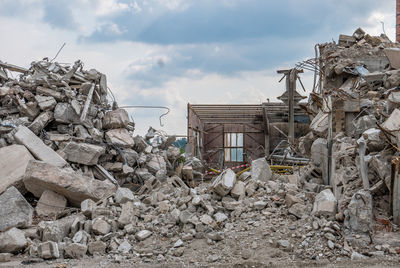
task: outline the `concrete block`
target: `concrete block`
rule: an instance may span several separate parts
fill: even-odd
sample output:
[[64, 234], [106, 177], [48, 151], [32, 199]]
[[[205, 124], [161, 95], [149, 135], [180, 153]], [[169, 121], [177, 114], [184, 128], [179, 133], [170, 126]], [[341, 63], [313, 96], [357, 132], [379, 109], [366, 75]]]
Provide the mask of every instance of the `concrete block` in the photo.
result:
[[166, 170], [166, 163], [163, 157], [159, 155], [152, 155], [151, 159], [147, 162], [146, 166], [150, 173], [151, 173], [154, 175], [160, 170]]
[[49, 147], [43, 143], [43, 141], [39, 138], [30, 130], [26, 127], [21, 125], [17, 128], [17, 132], [14, 135], [15, 140], [20, 144], [24, 145], [32, 154], [36, 159], [41, 160], [47, 163], [59, 167], [67, 166], [67, 162], [59, 155], [53, 150]]
[[36, 95], [35, 98], [36, 101], [41, 110], [53, 110], [57, 103], [53, 96], [48, 96]]
[[82, 244], [76, 243], [70, 243], [72, 244], [67, 244], [64, 250], [65, 252], [65, 257], [70, 258], [76, 259], [80, 259], [84, 257], [86, 254], [87, 250], [87, 246]]
[[7, 161], [0, 161], [0, 194], [4, 192], [7, 188], [11, 186], [15, 186], [19, 191], [23, 193], [26, 191], [23, 182], [23, 178], [25, 174], [25, 171], [29, 161], [34, 158], [26, 148], [25, 146], [21, 145], [11, 145], [4, 147], [0, 148], [0, 159], [7, 159]]
[[114, 185], [108, 181], [102, 181], [81, 175], [70, 169], [62, 169], [52, 165], [39, 161], [31, 160], [28, 165], [26, 171], [26, 175], [24, 179], [25, 188], [39, 198], [45, 190], [50, 190], [66, 197], [70, 204], [77, 207], [80, 207], [82, 201], [86, 199], [90, 199], [97, 201], [100, 199], [113, 193], [116, 189], [115, 185]]
[[146, 239], [152, 235], [152, 232], [148, 230], [142, 230], [138, 232], [135, 235], [136, 239], [140, 241], [142, 241]]
[[109, 233], [111, 229], [111, 225], [105, 220], [101, 218], [97, 218], [92, 221], [92, 231], [97, 235], [105, 235]]
[[70, 142], [64, 147], [63, 152], [67, 160], [73, 162], [82, 164], [87, 165], [96, 165], [100, 156], [105, 153], [105, 149], [101, 146], [86, 143], [82, 143]]
[[236, 180], [236, 174], [230, 169], [226, 169], [218, 176], [214, 182], [213, 181], [212, 187], [215, 192], [221, 196], [226, 196], [233, 188], [235, 184]]
[[264, 181], [264, 182], [270, 180], [272, 175], [272, 172], [265, 158], [264, 157], [252, 161], [251, 168], [251, 178], [255, 180]]
[[4, 193], [0, 195], [0, 232], [5, 231], [13, 227], [29, 227], [32, 223], [33, 209], [29, 203], [25, 199], [21, 194], [15, 187], [11, 186]]
[[27, 240], [26, 239], [23, 231], [16, 228], [13, 228], [5, 232], [1, 233], [0, 234], [0, 253], [14, 253], [21, 250], [25, 248], [27, 244]]
[[113, 129], [124, 128], [128, 125], [130, 121], [129, 116], [126, 110], [122, 109], [117, 109], [115, 110], [106, 112], [103, 118], [103, 128], [106, 129]]
[[126, 129], [122, 128], [118, 129], [113, 129], [106, 132], [105, 137], [105, 138], [108, 143], [116, 145], [122, 147], [131, 147], [134, 145], [134, 141], [132, 137]]
[[68, 124], [72, 123], [73, 124], [79, 124], [80, 122], [80, 118], [73, 108], [69, 103], [65, 103], [59, 102], [56, 106], [54, 110], [54, 117], [56, 122]]
[[241, 181], [236, 181], [235, 185], [229, 194], [233, 197], [238, 199], [245, 196], [246, 192], [246, 187], [245, 182]]
[[56, 242], [50, 241], [49, 241], [39, 244], [38, 249], [38, 254], [40, 258], [47, 259], [56, 259], [60, 257], [60, 254], [58, 249], [58, 245]]
[[96, 207], [97, 207], [96, 202], [90, 199], [87, 199], [81, 202], [81, 211], [86, 217], [91, 218], [92, 216], [92, 214]]
[[129, 201], [134, 201], [135, 197], [130, 189], [121, 187], [119, 187], [116, 192], [114, 198], [116, 203], [121, 204], [125, 203]]
[[95, 242], [90, 242], [88, 245], [88, 253], [92, 255], [96, 253], [103, 254], [105, 253], [107, 246], [107, 244], [105, 242], [101, 241], [93, 241]]
[[337, 209], [337, 201], [334, 195], [330, 189], [327, 189], [320, 192], [320, 193], [316, 195], [313, 208], [313, 214], [319, 216], [319, 215], [330, 216], [334, 217], [336, 213]]
[[56, 215], [64, 210], [67, 204], [67, 200], [65, 197], [54, 192], [49, 190], [45, 190], [42, 194], [36, 207], [36, 211], [39, 216], [47, 216], [52, 214]]

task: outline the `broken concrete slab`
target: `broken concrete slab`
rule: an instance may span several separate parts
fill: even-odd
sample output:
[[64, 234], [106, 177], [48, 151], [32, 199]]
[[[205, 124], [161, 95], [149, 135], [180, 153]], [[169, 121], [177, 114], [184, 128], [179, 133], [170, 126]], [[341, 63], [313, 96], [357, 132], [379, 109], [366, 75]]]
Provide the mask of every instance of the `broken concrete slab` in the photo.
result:
[[233, 188], [235, 184], [236, 180], [236, 174], [230, 169], [226, 169], [216, 178], [212, 185], [213, 190], [218, 194], [221, 196], [226, 196]]
[[360, 190], [354, 194], [349, 205], [347, 210], [345, 212], [345, 216], [344, 227], [353, 233], [358, 234], [363, 233], [368, 234], [373, 231], [373, 220], [372, 201], [372, 197], [369, 191], [364, 190]]
[[159, 155], [152, 155], [151, 159], [147, 162], [146, 166], [149, 171], [154, 175], [156, 175], [157, 171], [162, 170], [166, 170], [166, 163], [163, 157]]
[[400, 49], [398, 48], [385, 48], [384, 51], [389, 60], [390, 64], [390, 66], [394, 69], [400, 69]]
[[30, 130], [26, 127], [21, 125], [17, 128], [17, 132], [14, 135], [15, 140], [20, 144], [24, 145], [32, 154], [36, 158], [43, 161], [47, 163], [59, 167], [67, 166], [67, 162], [59, 155], [49, 147], [43, 143], [43, 141], [39, 138]]
[[100, 156], [105, 153], [105, 149], [101, 146], [96, 145], [92, 144], [84, 143], [69, 142], [65, 147], [63, 151], [67, 160], [73, 162], [82, 164], [87, 165], [96, 165]]
[[37, 95], [36, 94], [35, 99], [37, 102], [40, 109], [44, 111], [49, 110], [53, 110], [57, 103], [53, 96], [49, 96]]
[[317, 194], [315, 198], [312, 214], [319, 216], [322, 215], [330, 217], [334, 217], [336, 213], [337, 209], [337, 201], [334, 195], [330, 189], [326, 189]]
[[114, 129], [107, 131], [105, 135], [105, 138], [108, 143], [116, 145], [122, 147], [130, 147], [134, 146], [134, 141], [132, 137], [126, 129]]
[[272, 173], [271, 169], [270, 169], [269, 165], [264, 157], [252, 161], [251, 166], [251, 178], [255, 180], [263, 181], [265, 182], [271, 179]]
[[92, 214], [96, 207], [97, 207], [96, 202], [90, 199], [87, 199], [81, 202], [81, 211], [86, 217], [91, 218], [92, 216]]
[[231, 191], [230, 193], [232, 197], [237, 198], [235, 199], [240, 199], [240, 198], [245, 196], [246, 192], [246, 186], [245, 182], [241, 181], [237, 180], [239, 181], [236, 181], [235, 185]]
[[4, 192], [7, 188], [11, 186], [15, 186], [20, 192], [25, 193], [25, 188], [23, 183], [23, 179], [28, 162], [34, 158], [26, 148], [25, 146], [21, 145], [11, 145], [4, 147], [0, 148], [0, 159], [7, 159], [7, 161], [0, 161], [0, 194]]
[[128, 125], [130, 121], [129, 116], [126, 110], [124, 109], [117, 109], [115, 110], [106, 112], [103, 118], [103, 128], [106, 129], [115, 129], [124, 128]]
[[25, 199], [21, 194], [15, 187], [12, 186], [0, 195], [0, 232], [5, 231], [13, 227], [29, 227], [32, 223], [33, 209], [29, 203]]
[[316, 134], [322, 136], [324, 136], [326, 133], [328, 129], [328, 123], [329, 123], [328, 119], [328, 115], [326, 112], [325, 114], [322, 110], [315, 116], [310, 125], [310, 129]]
[[45, 111], [35, 118], [35, 120], [30, 124], [28, 128], [37, 135], [39, 135], [44, 128], [53, 120], [54, 116], [52, 111]]
[[80, 118], [78, 114], [76, 113], [71, 104], [59, 102], [56, 106], [54, 110], [54, 117], [56, 121], [56, 122], [69, 124], [71, 123], [75, 124], [79, 124], [80, 122]]
[[121, 204], [125, 203], [129, 201], [134, 201], [135, 197], [130, 189], [121, 187], [119, 187], [116, 192], [114, 198], [116, 203]]
[[37, 214], [40, 216], [56, 215], [64, 210], [67, 204], [67, 199], [63, 196], [54, 192], [49, 190], [45, 190], [42, 194], [39, 200], [35, 209]]
[[40, 197], [45, 190], [51, 190], [61, 195], [65, 196], [71, 205], [78, 207], [80, 206], [82, 201], [86, 199], [90, 199], [97, 201], [100, 199], [112, 194], [116, 189], [115, 185], [107, 181], [102, 181], [81, 175], [75, 172], [71, 169], [62, 169], [44, 162], [34, 160], [30, 160], [26, 169], [26, 175], [24, 179], [24, 183], [27, 190], [34, 194], [36, 197]]
[[383, 128], [395, 136], [391, 136], [391, 141], [395, 144], [399, 144], [400, 142], [400, 140], [398, 139], [400, 132], [400, 111], [399, 109], [395, 109], [391, 114], [389, 117], [382, 125]]
[[5, 232], [1, 233], [0, 234], [0, 253], [14, 253], [18, 251], [23, 250], [26, 246], [28, 244], [23, 231], [16, 228], [13, 228]]
[[86, 254], [87, 250], [87, 246], [82, 244], [76, 243], [69, 243], [71, 244], [67, 244], [64, 250], [65, 254], [65, 257], [70, 258], [76, 259], [80, 259], [84, 257]]
[[53, 221], [43, 221], [38, 224], [38, 228], [41, 235], [41, 239], [43, 242], [48, 241], [61, 242], [64, 238], [68, 236], [71, 230], [71, 227], [75, 221], [76, 222], [83, 221], [85, 216], [77, 214], [79, 215], [72, 215]]

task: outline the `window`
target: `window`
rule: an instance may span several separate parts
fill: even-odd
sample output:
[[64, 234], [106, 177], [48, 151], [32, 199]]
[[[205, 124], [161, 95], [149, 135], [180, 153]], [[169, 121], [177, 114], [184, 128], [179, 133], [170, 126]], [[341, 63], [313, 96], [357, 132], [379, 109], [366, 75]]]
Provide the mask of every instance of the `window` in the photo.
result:
[[225, 133], [224, 138], [224, 148], [225, 162], [243, 162], [243, 133]]

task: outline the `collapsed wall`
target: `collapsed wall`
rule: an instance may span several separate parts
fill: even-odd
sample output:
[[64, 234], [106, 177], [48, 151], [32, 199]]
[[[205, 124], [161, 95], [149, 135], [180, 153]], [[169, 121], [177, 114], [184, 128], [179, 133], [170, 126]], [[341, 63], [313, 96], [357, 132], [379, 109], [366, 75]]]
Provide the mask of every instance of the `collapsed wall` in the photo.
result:
[[331, 185], [338, 203], [338, 211], [337, 218], [344, 220], [344, 234], [347, 241], [364, 245], [370, 244], [374, 231], [374, 223], [380, 220], [390, 218], [391, 162], [399, 147], [400, 113], [400, 67], [398, 63], [400, 56], [400, 44], [391, 42], [385, 35], [377, 36], [370, 36], [361, 29], [357, 29], [352, 36], [340, 35], [338, 44], [334, 42], [317, 45], [319, 53], [314, 62], [319, 79], [310, 95], [307, 110], [313, 118], [310, 126], [312, 132], [300, 139], [301, 149], [304, 154], [311, 156], [311, 164], [305, 174], [311, 174], [310, 170], [319, 170], [323, 177], [315, 178], [305, 175], [305, 183], [319, 182]]

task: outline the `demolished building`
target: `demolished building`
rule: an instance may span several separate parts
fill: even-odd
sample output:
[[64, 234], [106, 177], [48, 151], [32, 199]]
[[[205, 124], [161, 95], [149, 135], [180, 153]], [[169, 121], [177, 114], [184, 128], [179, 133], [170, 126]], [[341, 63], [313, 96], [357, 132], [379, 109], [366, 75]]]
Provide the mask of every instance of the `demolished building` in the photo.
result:
[[[89, 256], [104, 256], [104, 260], [116, 263], [182, 263], [188, 266], [209, 264], [217, 262], [240, 263], [247, 261], [265, 263], [275, 258], [289, 262], [296, 260], [325, 260], [358, 259], [371, 257], [399, 261], [400, 243], [397, 214], [399, 210], [399, 172], [398, 161], [400, 118], [399, 100], [400, 70], [396, 64], [400, 47], [385, 36], [369, 36], [359, 29], [351, 36], [340, 36], [338, 43], [319, 44], [316, 58], [301, 63], [297, 68], [315, 71], [315, 84], [307, 104], [266, 103], [246, 106], [224, 105], [188, 105], [188, 134], [190, 149], [183, 153], [166, 138], [152, 140], [156, 135], [152, 128], [145, 137], [134, 136], [134, 125], [125, 110], [109, 104], [106, 76], [95, 70], [84, 70], [80, 60], [73, 65], [65, 65], [45, 59], [34, 63], [27, 69], [0, 62], [0, 260], [23, 259], [29, 263], [53, 259], [61, 260], [85, 258]], [[267, 160], [281, 140], [289, 140], [286, 152], [294, 159], [308, 159], [293, 175], [273, 173]], [[192, 183], [194, 177], [204, 177], [204, 160], [208, 160], [220, 173], [207, 182]], [[228, 168], [239, 163], [249, 163], [250, 171], [237, 173]], [[229, 159], [220, 156], [206, 157], [207, 150], [229, 152]], [[291, 115], [298, 126], [293, 137], [289, 136]], [[285, 102], [293, 93], [289, 92], [280, 98]], [[10, 76], [9, 72], [21, 73], [17, 79]], [[293, 142], [290, 138], [299, 137], [302, 133], [306, 134]], [[303, 119], [310, 117], [310, 127]], [[293, 106], [292, 114], [288, 106]]]

